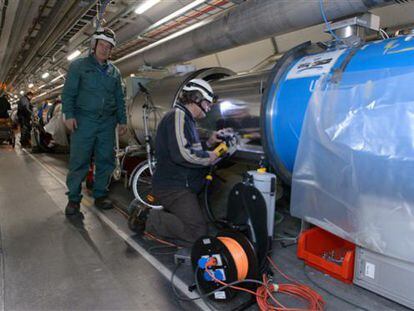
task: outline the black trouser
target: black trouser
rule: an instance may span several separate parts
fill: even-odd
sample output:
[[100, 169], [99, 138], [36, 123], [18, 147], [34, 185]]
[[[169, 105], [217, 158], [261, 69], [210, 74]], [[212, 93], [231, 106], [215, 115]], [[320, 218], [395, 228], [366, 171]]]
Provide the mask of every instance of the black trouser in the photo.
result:
[[31, 128], [30, 117], [21, 117], [20, 116], [19, 121], [21, 132], [20, 142], [22, 146], [26, 146], [30, 144], [31, 130]]
[[197, 195], [189, 190], [185, 189], [181, 190], [176, 190], [154, 191], [157, 202], [163, 206], [163, 210], [151, 210], [146, 225], [146, 231], [162, 238], [173, 240], [179, 246], [189, 247], [201, 236], [207, 234], [208, 227], [203, 215], [198, 199]]

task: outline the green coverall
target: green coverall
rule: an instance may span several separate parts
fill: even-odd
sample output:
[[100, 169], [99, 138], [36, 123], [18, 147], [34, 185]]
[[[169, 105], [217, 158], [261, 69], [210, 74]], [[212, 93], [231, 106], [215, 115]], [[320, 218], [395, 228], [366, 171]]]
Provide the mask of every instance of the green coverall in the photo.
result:
[[126, 117], [124, 96], [121, 76], [119, 70], [111, 63], [100, 65], [93, 55], [73, 61], [70, 65], [62, 95], [62, 108], [66, 119], [76, 118], [77, 127], [71, 135], [70, 150], [69, 172], [67, 176], [68, 197], [70, 201], [81, 202], [81, 184], [87, 174], [91, 160], [93, 154], [96, 167], [93, 194], [95, 199], [107, 196], [110, 178], [115, 166], [114, 151], [115, 128], [117, 124], [126, 124]]

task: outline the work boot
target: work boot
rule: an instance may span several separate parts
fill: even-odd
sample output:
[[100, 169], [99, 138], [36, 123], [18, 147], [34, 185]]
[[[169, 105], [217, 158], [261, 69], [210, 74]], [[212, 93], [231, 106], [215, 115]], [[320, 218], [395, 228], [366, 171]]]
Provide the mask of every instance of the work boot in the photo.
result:
[[95, 205], [97, 208], [104, 209], [104, 210], [111, 209], [113, 208], [113, 204], [111, 200], [106, 197], [101, 197], [99, 198], [95, 198]]
[[129, 216], [128, 221], [128, 226], [130, 230], [138, 233], [142, 233], [145, 231], [145, 227], [146, 221], [148, 217], [149, 211], [150, 209], [146, 206], [142, 205], [138, 205], [131, 213]]
[[69, 201], [65, 209], [65, 215], [67, 216], [71, 216], [76, 215], [80, 213], [80, 204], [79, 202]]

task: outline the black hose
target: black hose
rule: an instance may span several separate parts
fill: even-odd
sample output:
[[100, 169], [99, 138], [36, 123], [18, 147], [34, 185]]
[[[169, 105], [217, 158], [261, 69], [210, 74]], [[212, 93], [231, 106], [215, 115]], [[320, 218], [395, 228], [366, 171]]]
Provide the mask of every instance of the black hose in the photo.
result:
[[[209, 221], [219, 230], [225, 229], [229, 227], [226, 221], [217, 219], [212, 211], [212, 210], [209, 203], [209, 187], [211, 184], [211, 180], [206, 179], [206, 184], [204, 190], [204, 202], [205, 208]], [[211, 170], [209, 174], [211, 175]]]

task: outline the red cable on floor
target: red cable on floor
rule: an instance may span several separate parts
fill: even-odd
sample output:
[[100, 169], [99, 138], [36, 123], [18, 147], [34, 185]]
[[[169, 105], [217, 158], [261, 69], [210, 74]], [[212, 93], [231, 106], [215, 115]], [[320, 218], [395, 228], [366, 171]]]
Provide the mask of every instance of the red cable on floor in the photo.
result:
[[153, 235], [145, 231], [144, 234], [146, 236], [151, 239], [156, 241], [162, 244], [178, 248], [179, 250], [181, 247], [175, 244], [161, 239], [156, 237]]
[[[275, 310], [280, 311], [323, 311], [325, 303], [322, 297], [315, 291], [311, 288], [296, 281], [285, 274], [281, 270], [271, 259], [270, 257], [267, 257], [270, 263], [281, 275], [293, 284], [273, 284], [267, 279], [266, 275], [263, 275], [263, 285], [257, 288], [256, 292], [241, 287], [230, 285], [229, 287], [236, 290], [244, 291], [256, 296], [256, 300], [260, 310], [263, 311]], [[290, 308], [285, 306], [275, 297], [275, 293], [282, 293], [299, 299], [307, 303], [307, 308]], [[213, 257], [206, 265], [206, 270], [207, 272], [213, 280], [221, 285], [228, 286], [228, 284], [222, 281], [218, 280], [210, 270], [209, 268], [215, 265], [215, 260]]]

